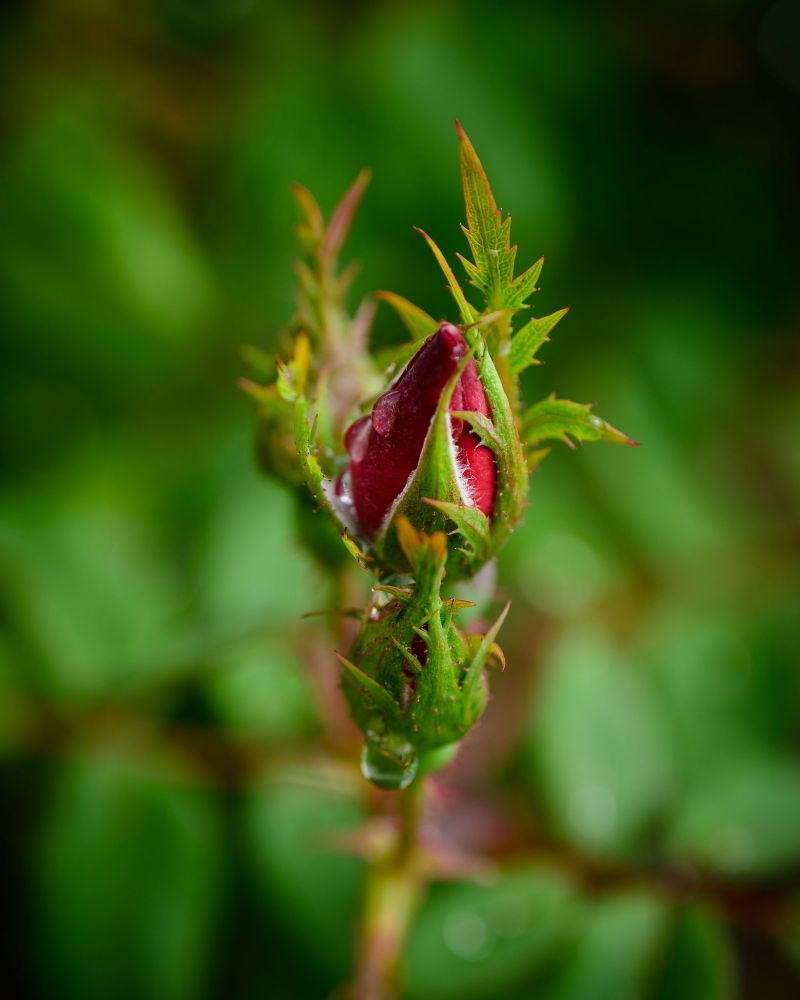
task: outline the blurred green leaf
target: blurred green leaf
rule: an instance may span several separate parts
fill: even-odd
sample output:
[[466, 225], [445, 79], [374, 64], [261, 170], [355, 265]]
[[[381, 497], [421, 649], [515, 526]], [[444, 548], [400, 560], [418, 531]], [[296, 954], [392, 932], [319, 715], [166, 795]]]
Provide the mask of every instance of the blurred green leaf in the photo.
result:
[[574, 889], [561, 875], [542, 867], [509, 872], [487, 885], [458, 884], [434, 887], [415, 923], [407, 952], [408, 972], [407, 995], [410, 1000], [459, 1000], [512, 994], [562, 946], [571, 930], [575, 911]]
[[194, 779], [161, 762], [138, 764], [107, 753], [74, 760], [59, 774], [35, 853], [35, 918], [32, 930], [37, 974], [46, 995], [79, 1000], [106, 1000], [111, 996], [126, 1000], [192, 1000], [201, 994], [214, 960], [213, 942], [222, 866], [220, 817], [209, 793], [192, 785]]
[[571, 949], [562, 957], [560, 969], [553, 979], [551, 988], [542, 991], [547, 1000], [619, 1000], [624, 997], [641, 997], [649, 968], [662, 942], [667, 915], [664, 905], [654, 897], [642, 892], [629, 892], [588, 905], [584, 922]]
[[731, 877], [754, 878], [776, 872], [800, 860], [800, 769], [795, 764], [772, 757], [755, 755], [727, 761], [717, 768], [701, 771], [674, 816], [669, 837], [670, 850], [675, 857]]
[[649, 563], [678, 558], [688, 561], [678, 567], [681, 587], [691, 587], [694, 583], [690, 567], [702, 562], [701, 552], [716, 555], [731, 539], [731, 526], [727, 511], [700, 481], [690, 451], [676, 438], [673, 428], [649, 387], [636, 370], [623, 367], [626, 361], [617, 359], [613, 376], [604, 381], [594, 374], [593, 384], [604, 399], [612, 399], [621, 423], [632, 430], [642, 446], [633, 453], [622, 449], [589, 449], [581, 458], [582, 464], [591, 474], [591, 481], [583, 487], [595, 495], [612, 515], [605, 518], [615, 525], [624, 525], [624, 544], [628, 550], [633, 545], [646, 554]]
[[[356, 921], [359, 907], [363, 863], [345, 852], [336, 837], [344, 832], [354, 830], [363, 817], [359, 804], [349, 794], [331, 787], [330, 773], [287, 768], [282, 774], [253, 787], [247, 797], [245, 814], [248, 849], [267, 909], [280, 911], [282, 930], [291, 937], [300, 953], [313, 957], [312, 966], [304, 974], [321, 977], [331, 987], [345, 979], [350, 969], [355, 947]], [[302, 981], [304, 973], [298, 969], [298, 980]]]
[[733, 959], [729, 942], [718, 917], [698, 907], [690, 907], [677, 913], [665, 956], [655, 978], [652, 994], [653, 1000], [729, 1000], [736, 995]]
[[682, 599], [662, 600], [650, 620], [643, 651], [643, 659], [648, 661], [661, 703], [669, 721], [676, 759], [685, 781], [694, 780], [700, 771], [715, 770], [732, 758], [741, 759], [761, 749], [789, 747], [791, 736], [791, 708], [795, 695], [795, 670], [791, 655], [785, 660], [774, 652], [775, 630], [772, 616], [766, 624], [726, 610], [698, 615], [696, 607]]
[[204, 607], [213, 617], [285, 626], [290, 629], [308, 611], [328, 606], [325, 581], [314, 568], [295, 537], [293, 502], [289, 492], [272, 481], [260, 478], [255, 470], [237, 462], [229, 471], [238, 478], [223, 494], [205, 543], [205, 557], [201, 571]]
[[24, 498], [8, 505], [0, 529], [0, 551], [3, 557], [0, 585], [34, 669], [28, 682], [57, 697], [87, 697], [106, 690], [114, 682], [127, 676], [133, 665], [141, 672], [151, 671], [173, 630], [171, 618], [177, 611], [178, 591], [168, 565], [162, 560], [136, 503], [94, 478], [104, 470], [90, 470], [85, 479], [79, 474], [75, 486], [51, 493], [48, 506], [43, 508], [40, 497]]
[[306, 666], [285, 642], [270, 639], [249, 643], [228, 653], [221, 654], [215, 663], [215, 669], [208, 681], [209, 694], [225, 724], [233, 729], [248, 732], [270, 741], [300, 740], [317, 730], [318, 722]]
[[214, 291], [208, 267], [156, 165], [125, 133], [120, 118], [102, 104], [66, 93], [7, 149], [0, 166], [0, 226], [6, 235], [0, 248], [0, 282], [11, 317], [6, 330], [21, 341], [39, 343], [39, 354], [57, 369], [66, 358], [76, 370], [124, 382], [155, 369], [197, 341], [213, 309]]
[[546, 663], [534, 703], [529, 733], [530, 758], [539, 779], [553, 823], [561, 833], [586, 850], [614, 853], [628, 849], [640, 838], [649, 822], [656, 818], [668, 802], [671, 789], [671, 763], [660, 706], [645, 681], [600, 633], [585, 631], [561, 642]]

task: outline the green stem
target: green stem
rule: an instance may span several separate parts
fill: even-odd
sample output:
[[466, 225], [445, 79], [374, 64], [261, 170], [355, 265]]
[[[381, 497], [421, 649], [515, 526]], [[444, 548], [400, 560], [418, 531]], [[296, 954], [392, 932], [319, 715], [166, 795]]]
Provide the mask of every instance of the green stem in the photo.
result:
[[[507, 396], [512, 412], [516, 418], [519, 411], [519, 389], [517, 381], [511, 369], [508, 356], [512, 331], [511, 316], [505, 316], [491, 327], [497, 334], [497, 341], [492, 352], [494, 362]], [[489, 311], [502, 309], [502, 300], [489, 306]]]
[[399, 793], [398, 814], [400, 825], [397, 840], [392, 851], [375, 865], [368, 874], [358, 964], [353, 993], [354, 1000], [393, 1000], [399, 993], [402, 958], [410, 926], [423, 895], [426, 883], [418, 845], [418, 829], [424, 798], [424, 778], [419, 777], [405, 790]]

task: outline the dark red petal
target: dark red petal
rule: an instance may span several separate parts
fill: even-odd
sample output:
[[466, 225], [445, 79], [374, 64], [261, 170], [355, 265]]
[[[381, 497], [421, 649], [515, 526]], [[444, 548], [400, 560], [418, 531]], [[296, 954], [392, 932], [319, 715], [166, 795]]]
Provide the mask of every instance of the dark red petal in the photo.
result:
[[[443, 324], [423, 345], [398, 378], [376, 402], [370, 415], [360, 418], [346, 431], [345, 444], [350, 458], [349, 489], [361, 529], [368, 537], [376, 534], [393, 503], [403, 490], [418, 464], [424, 442], [443, 391], [468, 348], [461, 331], [449, 324]], [[488, 515], [493, 505], [495, 486], [495, 469], [493, 454], [480, 444], [476, 435], [462, 421], [454, 421], [453, 433], [462, 470], [474, 494], [475, 503]], [[486, 399], [474, 363], [470, 361], [454, 391], [451, 409], [476, 410], [488, 415]]]
[[[479, 437], [464, 423], [460, 429], [456, 430], [454, 421], [454, 432], [458, 457], [474, 503], [488, 518], [493, 510], [496, 488], [496, 468], [494, 456], [490, 449], [481, 444]], [[470, 361], [459, 381], [459, 387], [463, 396], [458, 405], [451, 405], [453, 410], [473, 411], [489, 416], [488, 403], [474, 362]]]

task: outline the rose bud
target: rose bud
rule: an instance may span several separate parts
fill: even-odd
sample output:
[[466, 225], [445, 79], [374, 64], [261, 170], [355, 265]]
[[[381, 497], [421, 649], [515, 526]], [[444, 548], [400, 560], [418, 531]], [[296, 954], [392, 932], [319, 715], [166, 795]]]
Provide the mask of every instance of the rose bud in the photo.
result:
[[[348, 658], [342, 657], [342, 688], [354, 720], [366, 736], [361, 768], [366, 777], [383, 788], [400, 789], [410, 783], [427, 756], [458, 743], [483, 712], [489, 695], [485, 669], [491, 658], [503, 658], [494, 641], [506, 612], [484, 636], [464, 634], [454, 624], [455, 611], [468, 602], [441, 599], [441, 585], [447, 554], [447, 537], [440, 531], [429, 537], [418, 533], [403, 516], [398, 519], [397, 530], [399, 542], [416, 578], [414, 588], [379, 587], [377, 600], [365, 615], [359, 634]], [[378, 604], [388, 594], [392, 595], [388, 603]]]
[[[372, 546], [374, 558], [390, 570], [409, 570], [396, 538], [395, 525], [398, 515], [406, 515], [415, 527], [426, 532], [453, 526], [464, 535], [467, 547], [453, 548], [447, 569], [456, 576], [471, 576], [492, 553], [491, 531], [498, 514], [498, 489], [508, 477], [507, 465], [519, 469], [517, 460], [510, 462], [494, 421], [499, 403], [490, 401], [480, 372], [492, 370], [494, 390], [500, 393], [499, 406], [510, 428], [511, 446], [520, 449], [504, 393], [485, 350], [477, 362], [461, 330], [446, 322], [427, 339], [388, 388], [375, 402], [370, 413], [353, 422], [344, 438], [350, 463], [336, 485], [340, 502], [351, 507], [359, 535]], [[501, 520], [509, 521], [506, 509]]]

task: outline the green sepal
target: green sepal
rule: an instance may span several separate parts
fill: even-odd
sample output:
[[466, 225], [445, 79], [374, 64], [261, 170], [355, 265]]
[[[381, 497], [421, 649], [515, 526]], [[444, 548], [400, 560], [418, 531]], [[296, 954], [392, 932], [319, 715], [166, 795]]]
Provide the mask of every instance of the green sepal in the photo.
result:
[[471, 429], [480, 439], [482, 444], [497, 454], [502, 451], [502, 443], [490, 418], [481, 412], [475, 411], [451, 411], [451, 418], [464, 421], [469, 424]]
[[417, 341], [422, 340], [437, 330], [439, 323], [423, 310], [402, 296], [389, 291], [380, 291], [375, 294], [378, 299], [387, 303], [397, 314], [412, 337]]
[[390, 725], [395, 723], [399, 716], [399, 707], [390, 693], [373, 678], [345, 657], [338, 653], [334, 653], [346, 672], [360, 688], [362, 696], [366, 699], [366, 711], [371, 712], [379, 711]]
[[530, 447], [542, 441], [552, 439], [560, 440], [573, 447], [573, 439], [579, 441], [606, 441], [635, 446], [636, 442], [592, 412], [592, 404], [581, 404], [568, 400], [558, 398], [552, 393], [549, 397], [533, 405], [527, 410], [522, 419], [522, 436], [525, 443]]
[[348, 657], [340, 657], [343, 668], [341, 684], [352, 715], [372, 747], [378, 741], [385, 756], [389, 745], [401, 748], [407, 762], [411, 756], [458, 742], [481, 715], [487, 703], [488, 686], [481, 678], [489, 656], [496, 650], [495, 637], [503, 618], [502, 614], [488, 636], [478, 640], [460, 633], [453, 619], [464, 602], [442, 599], [441, 588], [448, 555], [447, 537], [440, 531], [428, 536], [417, 531], [406, 518], [400, 518], [397, 527], [398, 540], [414, 578], [414, 586], [387, 604], [375, 603], [363, 615], [361, 630]]
[[495, 553], [521, 520], [528, 493], [528, 472], [516, 421], [505, 388], [489, 352], [475, 331], [467, 331], [465, 337], [471, 346], [477, 338], [479, 342], [475, 345], [478, 374], [490, 406], [492, 423], [500, 448], [496, 451], [497, 487], [494, 508], [492, 512], [491, 553]]
[[549, 340], [549, 334], [555, 326], [569, 311], [567, 307], [547, 316], [539, 318], [533, 318], [516, 332], [512, 338], [509, 355], [509, 363], [513, 374], [517, 375], [533, 364], [539, 364], [536, 355], [540, 347]]
[[295, 404], [295, 443], [300, 462], [304, 482], [318, 509], [326, 514], [334, 525], [345, 548], [361, 568], [367, 569], [370, 558], [350, 536], [346, 527], [332, 505], [324, 488], [325, 477], [312, 445], [316, 416], [310, 426], [309, 421], [310, 402], [306, 399], [301, 397]]
[[458, 306], [464, 323], [468, 325], [472, 324], [476, 321], [477, 311], [469, 303], [452, 269], [438, 246], [430, 236], [420, 228], [415, 228], [423, 237], [432, 251], [447, 280], [450, 290], [453, 295]]
[[500, 629], [510, 609], [510, 602], [508, 602], [492, 626], [482, 638], [477, 650], [465, 670], [462, 682], [462, 690], [468, 694], [477, 685], [485, 667]]
[[425, 502], [443, 513], [455, 526], [455, 530], [469, 547], [466, 554], [470, 560], [482, 565], [490, 557], [491, 549], [491, 527], [488, 519], [478, 508], [456, 503], [425, 498]]

